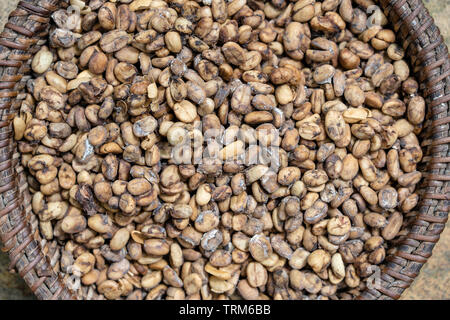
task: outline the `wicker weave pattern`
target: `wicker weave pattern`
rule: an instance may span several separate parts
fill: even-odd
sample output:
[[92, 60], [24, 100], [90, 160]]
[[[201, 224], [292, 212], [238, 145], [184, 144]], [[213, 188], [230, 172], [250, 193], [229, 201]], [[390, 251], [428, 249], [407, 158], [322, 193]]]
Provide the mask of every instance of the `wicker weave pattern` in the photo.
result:
[[[398, 299], [403, 291], [409, 286], [431, 254], [448, 217], [450, 169], [449, 131], [450, 115], [449, 105], [450, 97], [450, 63], [448, 51], [436, 26], [421, 0], [379, 0], [381, 5], [392, 24], [397, 35], [410, 58], [413, 72], [421, 85], [421, 92], [427, 102], [427, 118], [424, 131], [421, 137], [424, 150], [424, 158], [421, 170], [425, 177], [420, 187], [421, 201], [417, 216], [411, 217], [412, 221], [409, 234], [397, 241], [395, 252], [388, 256], [380, 285], [374, 289], [363, 292], [359, 299]], [[24, 0], [19, 3], [18, 8], [11, 14], [4, 31], [0, 36], [0, 239], [4, 246], [3, 250], [9, 253], [11, 263], [9, 268], [17, 270], [39, 299], [75, 299], [76, 295], [66, 288], [60, 276], [54, 272], [52, 267], [54, 251], [39, 235], [38, 222], [36, 218], [31, 212], [28, 187], [13, 138], [12, 120], [25, 96], [21, 92], [30, 76], [30, 62], [33, 55], [45, 41], [48, 31], [49, 17], [52, 12], [68, 4], [63, 0]]]
[[48, 253], [49, 248], [41, 245], [42, 241], [38, 231], [36, 218], [30, 214], [30, 196], [27, 190], [26, 178], [20, 173], [24, 170], [18, 165], [19, 156], [16, 150], [16, 146], [12, 138], [12, 128], [11, 121], [19, 108], [25, 96], [21, 92], [29, 78], [30, 68], [30, 62], [33, 55], [44, 42], [48, 32], [49, 15], [63, 3], [58, 0], [28, 0], [20, 2], [17, 9], [12, 12], [3, 32], [0, 36], [0, 238], [4, 245], [3, 250], [8, 252], [11, 261], [10, 268], [15, 268], [39, 299], [68, 299], [73, 298], [73, 294], [64, 286], [59, 276], [52, 270]]

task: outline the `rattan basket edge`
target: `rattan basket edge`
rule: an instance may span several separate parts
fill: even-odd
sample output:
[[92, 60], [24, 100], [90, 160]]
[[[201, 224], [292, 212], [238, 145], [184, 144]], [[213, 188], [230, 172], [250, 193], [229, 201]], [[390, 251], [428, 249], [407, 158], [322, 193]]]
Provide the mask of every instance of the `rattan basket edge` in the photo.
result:
[[[397, 251], [387, 257], [387, 262], [381, 276], [381, 282], [371, 289], [366, 289], [358, 299], [398, 299], [404, 290], [410, 286], [424, 264], [431, 255], [433, 248], [445, 226], [448, 216], [450, 169], [449, 131], [450, 115], [449, 105], [450, 97], [450, 63], [448, 50], [437, 27], [421, 0], [379, 0], [380, 4], [393, 26], [396, 33], [409, 57], [412, 68], [421, 85], [420, 90], [427, 102], [427, 121], [421, 142], [424, 149], [424, 178], [421, 186], [422, 196], [417, 215], [414, 219], [409, 234], [396, 244]], [[16, 270], [39, 299], [77, 299], [76, 295], [65, 285], [60, 275], [56, 274], [52, 267], [57, 263], [58, 251], [40, 237], [37, 218], [31, 212], [30, 196], [27, 187], [27, 180], [19, 161], [20, 157], [13, 139], [12, 120], [25, 96], [21, 93], [29, 78], [31, 57], [45, 41], [47, 34], [50, 14], [60, 7], [66, 7], [68, 2], [61, 0], [25, 0], [19, 2], [17, 9], [12, 12], [4, 30], [0, 35], [0, 239], [4, 246], [3, 251], [8, 252], [11, 261], [10, 268]]]

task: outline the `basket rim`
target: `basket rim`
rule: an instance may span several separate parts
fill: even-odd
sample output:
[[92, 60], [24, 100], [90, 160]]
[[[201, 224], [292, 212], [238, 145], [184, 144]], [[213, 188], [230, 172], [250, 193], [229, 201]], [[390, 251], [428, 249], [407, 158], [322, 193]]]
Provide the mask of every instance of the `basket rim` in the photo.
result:
[[[387, 264], [381, 273], [381, 282], [370, 289], [366, 288], [357, 299], [398, 299], [403, 291], [410, 286], [424, 264], [431, 255], [448, 218], [450, 167], [449, 109], [450, 99], [450, 61], [447, 47], [436, 24], [421, 0], [376, 0], [393, 26], [399, 41], [409, 56], [413, 72], [421, 83], [420, 90], [427, 103], [427, 114], [430, 134], [420, 144], [432, 154], [427, 159], [427, 168], [424, 174], [424, 192], [418, 210], [419, 214], [415, 217], [412, 230], [405, 238], [395, 244], [396, 251], [386, 257]], [[66, 287], [61, 276], [53, 271], [49, 249], [42, 240], [35, 224], [25, 213], [25, 207], [31, 205], [22, 193], [26, 187], [22, 174], [15, 169], [19, 162], [12, 137], [13, 133], [11, 123], [17, 108], [14, 102], [25, 85], [30, 57], [40, 46], [48, 33], [49, 16], [59, 8], [68, 6], [67, 0], [22, 0], [11, 14], [0, 36], [0, 51], [10, 52], [8, 56], [0, 56], [0, 96], [0, 179], [0, 240], [4, 245], [3, 251], [9, 252], [10, 269], [15, 269], [39, 299], [77, 299], [76, 295]]]

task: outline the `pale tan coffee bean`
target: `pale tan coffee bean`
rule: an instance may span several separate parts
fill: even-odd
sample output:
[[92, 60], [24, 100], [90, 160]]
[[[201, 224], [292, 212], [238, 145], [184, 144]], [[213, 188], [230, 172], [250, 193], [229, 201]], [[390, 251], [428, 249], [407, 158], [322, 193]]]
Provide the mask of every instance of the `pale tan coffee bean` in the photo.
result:
[[196, 119], [197, 115], [196, 107], [190, 102], [186, 100], [184, 100], [179, 103], [174, 104], [174, 110], [175, 114], [180, 121], [187, 123], [193, 122]]
[[42, 74], [47, 71], [50, 67], [53, 61], [53, 56], [52, 52], [49, 51], [47, 47], [44, 46], [35, 54], [31, 63], [32, 70], [38, 74]]
[[115, 233], [110, 242], [110, 246], [112, 250], [119, 250], [125, 247], [128, 242], [130, 235], [129, 231], [125, 228], [121, 228]]

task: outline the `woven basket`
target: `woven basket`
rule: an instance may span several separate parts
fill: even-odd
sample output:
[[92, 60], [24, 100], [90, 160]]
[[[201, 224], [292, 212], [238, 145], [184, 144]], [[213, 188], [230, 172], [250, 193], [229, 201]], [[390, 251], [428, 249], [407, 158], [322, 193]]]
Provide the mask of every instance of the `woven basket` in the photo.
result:
[[[366, 289], [358, 299], [398, 299], [404, 290], [409, 287], [423, 265], [432, 254], [432, 250], [445, 226], [448, 217], [450, 169], [449, 127], [450, 119], [450, 63], [448, 50], [432, 18], [420, 0], [379, 0], [380, 5], [393, 26], [399, 40], [409, 57], [411, 68], [420, 84], [420, 91], [427, 103], [427, 115], [421, 139], [424, 155], [420, 170], [425, 174], [419, 189], [421, 201], [413, 216], [405, 217], [409, 222], [408, 233], [394, 243], [395, 250], [389, 250], [381, 277], [381, 282], [372, 289]], [[58, 249], [53, 245], [40, 237], [37, 219], [31, 210], [27, 181], [13, 137], [12, 120], [25, 97], [23, 90], [30, 75], [30, 62], [33, 55], [46, 40], [51, 13], [61, 7], [66, 8], [68, 0], [25, 0], [19, 2], [17, 9], [12, 12], [0, 38], [0, 239], [4, 246], [2, 250], [9, 253], [10, 263], [9, 268], [18, 272], [39, 299], [77, 299], [76, 295], [67, 288], [62, 279], [53, 269], [58, 260]]]

